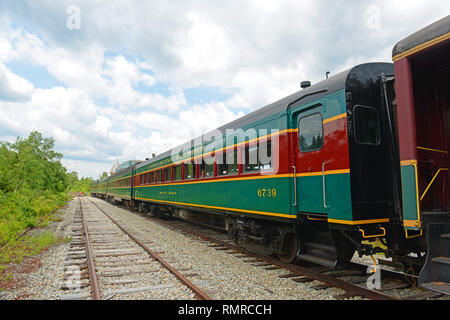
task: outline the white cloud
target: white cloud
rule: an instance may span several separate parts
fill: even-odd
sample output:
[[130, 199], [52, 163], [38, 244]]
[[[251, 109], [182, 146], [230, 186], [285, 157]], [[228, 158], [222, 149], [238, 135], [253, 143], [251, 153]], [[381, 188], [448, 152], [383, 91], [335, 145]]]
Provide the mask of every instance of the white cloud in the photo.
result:
[[[88, 0], [76, 1], [81, 10], [82, 25], [80, 30], [67, 30], [66, 25], [66, 10], [71, 0], [57, 2], [51, 1], [12, 3], [0, 2], [0, 97], [4, 97], [0, 104], [0, 139], [18, 134], [25, 135], [33, 129], [56, 138], [58, 150], [66, 156], [65, 162], [71, 169], [95, 176], [110, 168], [115, 159], [143, 158], [166, 150], [243, 115], [242, 110], [256, 109], [298, 90], [302, 80], [320, 81], [328, 70], [334, 74], [358, 63], [370, 61], [390, 61], [390, 52], [396, 41], [443, 16], [450, 9], [449, 3], [436, 0], [379, 0], [348, 5], [347, 1], [301, 1], [293, 0], [277, 1], [265, 0], [213, 2], [205, 0], [190, 2], [153, 1], [149, 2], [112, 0], [107, 6]], [[66, 86], [39, 90], [29, 81], [14, 73], [5, 66], [14, 61], [45, 67], [51, 76]], [[183, 90], [200, 86], [231, 93], [225, 100], [190, 103]], [[369, 5], [377, 6], [380, 14], [377, 27], [371, 29], [366, 12]], [[166, 90], [158, 90], [162, 83]]]
[[224, 72], [229, 65], [232, 53], [232, 44], [224, 30], [210, 19], [206, 19], [205, 15], [193, 12], [189, 12], [185, 15], [191, 25], [187, 33], [178, 33], [181, 39], [180, 43], [176, 46], [174, 54], [178, 54], [183, 66], [189, 72], [195, 74], [209, 72]]
[[33, 84], [21, 77], [11, 72], [4, 64], [0, 62], [0, 100], [12, 101], [17, 102], [23, 102], [29, 100], [34, 90]]

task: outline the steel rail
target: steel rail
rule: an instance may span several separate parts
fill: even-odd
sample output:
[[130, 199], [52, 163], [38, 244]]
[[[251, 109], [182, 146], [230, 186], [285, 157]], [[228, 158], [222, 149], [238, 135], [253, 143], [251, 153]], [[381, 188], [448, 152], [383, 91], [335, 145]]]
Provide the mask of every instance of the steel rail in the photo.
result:
[[156, 260], [160, 263], [170, 272], [181, 282], [185, 285], [192, 291], [193, 291], [197, 298], [203, 300], [212, 300], [209, 296], [193, 283], [173, 267], [167, 262], [159, 255], [155, 252], [146, 246], [142, 241], [135, 237], [117, 222], [101, 208], [94, 202], [90, 198], [86, 198], [96, 207], [117, 226], [126, 234], [140, 246]]
[[86, 252], [87, 260], [88, 264], [89, 276], [91, 287], [92, 298], [95, 300], [101, 300], [102, 298], [100, 290], [97, 276], [94, 263], [91, 249], [91, 245], [88, 232], [87, 223], [83, 211], [82, 202], [80, 198], [79, 201], [83, 225], [83, 233], [85, 241]]
[[286, 264], [280, 261], [258, 253], [234, 245], [208, 236], [182, 227], [173, 225], [165, 221], [153, 218], [151, 219], [172, 228], [177, 229], [216, 244], [225, 247], [261, 260], [287, 270], [297, 275], [310, 278], [323, 282], [328, 285], [334, 287], [344, 290], [350, 295], [359, 296], [372, 300], [402, 300], [402, 299], [385, 294], [381, 292], [369, 289], [353, 283], [344, 281], [321, 273], [310, 269], [291, 264]]

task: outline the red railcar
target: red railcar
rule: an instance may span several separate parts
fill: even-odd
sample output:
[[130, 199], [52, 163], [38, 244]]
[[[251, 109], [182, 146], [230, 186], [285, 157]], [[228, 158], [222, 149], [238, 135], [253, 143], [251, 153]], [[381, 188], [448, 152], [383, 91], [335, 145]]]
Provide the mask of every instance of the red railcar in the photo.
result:
[[419, 239], [425, 242], [424, 235], [428, 246], [426, 263], [421, 273], [419, 281], [423, 286], [450, 293], [450, 237], [450, 177], [449, 173], [450, 161], [449, 155], [450, 137], [450, 15], [400, 41], [393, 49], [393, 56], [395, 75], [395, 86], [397, 107], [398, 143], [401, 168], [403, 222], [407, 239]]

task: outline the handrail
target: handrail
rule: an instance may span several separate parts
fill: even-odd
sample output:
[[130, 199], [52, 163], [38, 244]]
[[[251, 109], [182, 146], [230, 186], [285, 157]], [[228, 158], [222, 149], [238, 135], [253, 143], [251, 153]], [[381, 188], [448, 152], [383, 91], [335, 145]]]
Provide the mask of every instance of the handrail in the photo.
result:
[[327, 161], [325, 161], [322, 163], [322, 167], [323, 185], [323, 204], [324, 208], [328, 208], [326, 201], [326, 189], [325, 172], [325, 167], [327, 163]]
[[418, 237], [422, 236], [423, 232], [423, 229], [420, 229], [420, 233], [418, 234], [409, 236], [408, 234], [408, 230], [407, 228], [403, 229], [405, 230], [405, 235], [406, 239], [409, 239]]
[[296, 166], [292, 166], [292, 167], [294, 170], [294, 180], [293, 178], [294, 184], [294, 202], [293, 207], [296, 207], [297, 205], [297, 192], [296, 179], [297, 181], [296, 174]]
[[436, 152], [448, 154], [448, 151], [436, 149], [429, 148], [423, 147], [418, 146], [417, 149], [419, 149], [423, 150]]
[[316, 218], [309, 216], [311, 215], [306, 215], [307, 219], [307, 220], [316, 221], [328, 221], [328, 218]]
[[420, 199], [421, 202], [422, 200], [425, 196], [431, 186], [436, 178], [437, 178], [438, 174], [442, 171], [449, 171], [449, 169], [447, 168], [440, 168], [436, 173], [431, 181], [425, 190]]
[[365, 231], [363, 229], [359, 229], [360, 232], [362, 232], [362, 237], [365, 239], [379, 237], [385, 236], [386, 234], [386, 229], [384, 227], [380, 227], [380, 228], [382, 231], [382, 233], [381, 234], [371, 235], [365, 235]]

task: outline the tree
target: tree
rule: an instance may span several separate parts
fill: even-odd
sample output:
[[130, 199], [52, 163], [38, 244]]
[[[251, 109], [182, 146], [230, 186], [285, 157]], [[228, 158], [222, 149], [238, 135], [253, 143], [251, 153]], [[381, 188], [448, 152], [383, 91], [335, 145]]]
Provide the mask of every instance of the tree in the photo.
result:
[[99, 176], [99, 180], [102, 180], [108, 177], [108, 173], [105, 171]]
[[16, 192], [25, 189], [36, 191], [47, 191], [61, 192], [67, 189], [67, 179], [66, 170], [60, 162], [62, 154], [58, 153], [53, 150], [55, 142], [53, 138], [43, 138], [41, 133], [34, 131], [25, 139], [18, 137], [14, 143], [5, 142], [1, 142], [0, 153], [0, 187], [7, 192], [11, 191]]

